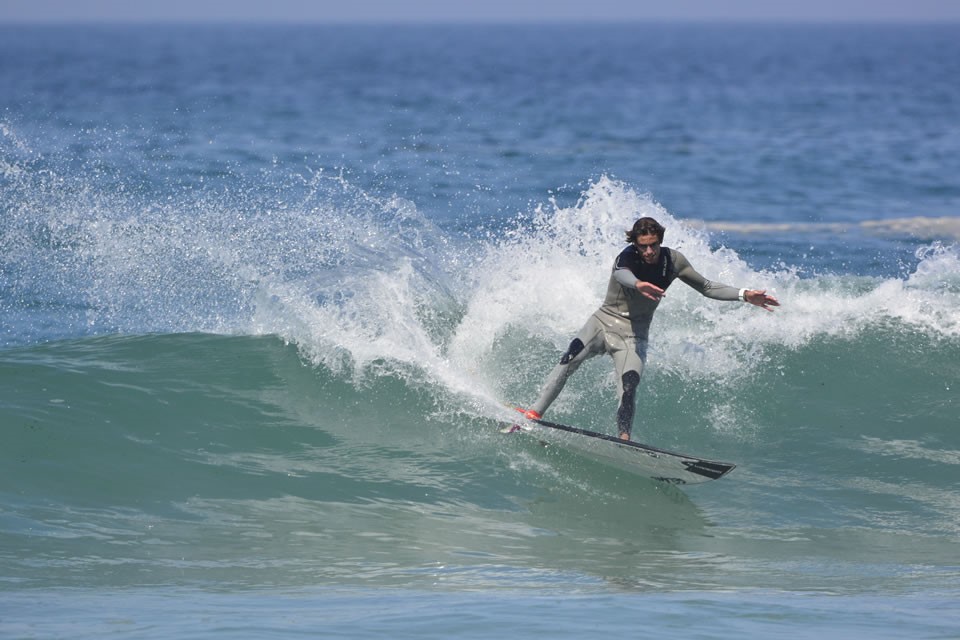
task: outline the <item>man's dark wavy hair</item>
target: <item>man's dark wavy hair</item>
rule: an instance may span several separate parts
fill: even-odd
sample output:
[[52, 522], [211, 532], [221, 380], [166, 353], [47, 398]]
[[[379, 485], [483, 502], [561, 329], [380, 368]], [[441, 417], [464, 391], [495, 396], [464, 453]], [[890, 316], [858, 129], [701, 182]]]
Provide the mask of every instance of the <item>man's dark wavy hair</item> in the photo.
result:
[[661, 243], [663, 240], [664, 234], [666, 229], [657, 221], [651, 217], [644, 217], [637, 220], [634, 224], [631, 230], [626, 232], [626, 241], [629, 243], [634, 243], [637, 237], [647, 235], [656, 235]]

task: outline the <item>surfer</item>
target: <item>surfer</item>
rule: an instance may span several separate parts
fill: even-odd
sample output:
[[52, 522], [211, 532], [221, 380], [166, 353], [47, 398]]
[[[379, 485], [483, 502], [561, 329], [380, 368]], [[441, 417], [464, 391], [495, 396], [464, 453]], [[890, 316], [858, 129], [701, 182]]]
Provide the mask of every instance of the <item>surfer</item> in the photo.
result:
[[677, 278], [707, 297], [724, 301], [744, 301], [769, 311], [780, 304], [764, 290], [742, 289], [707, 280], [693, 268], [685, 256], [678, 251], [662, 246], [665, 228], [652, 218], [644, 217], [637, 220], [626, 234], [627, 247], [616, 257], [604, 301], [579, 332], [550, 374], [534, 404], [523, 412], [528, 419], [539, 419], [561, 392], [568, 378], [585, 360], [602, 353], [610, 353], [615, 363], [619, 405], [616, 421], [620, 439], [630, 440], [635, 410], [636, 394], [645, 364], [649, 329], [654, 313], [670, 284]]

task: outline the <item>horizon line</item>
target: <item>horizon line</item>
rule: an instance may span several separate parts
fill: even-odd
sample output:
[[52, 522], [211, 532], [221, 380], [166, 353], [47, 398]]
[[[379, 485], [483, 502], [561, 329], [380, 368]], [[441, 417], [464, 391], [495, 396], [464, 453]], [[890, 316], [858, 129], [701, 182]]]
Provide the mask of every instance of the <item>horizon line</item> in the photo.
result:
[[351, 18], [347, 19], [291, 18], [264, 17], [260, 18], [171, 18], [158, 19], [148, 18], [28, 18], [0, 19], [0, 26], [12, 25], [21, 26], [127, 25], [188, 26], [214, 25], [229, 26], [273, 25], [282, 26], [446, 26], [570, 26], [585, 25], [606, 26], [675, 24], [680, 25], [811, 26], [960, 26], [960, 18], [940, 19], [882, 18], [735, 18], [713, 17], [687, 18], [668, 17], [630, 18], [506, 18], [462, 19], [448, 18], [426, 19], [387, 18], [379, 19]]

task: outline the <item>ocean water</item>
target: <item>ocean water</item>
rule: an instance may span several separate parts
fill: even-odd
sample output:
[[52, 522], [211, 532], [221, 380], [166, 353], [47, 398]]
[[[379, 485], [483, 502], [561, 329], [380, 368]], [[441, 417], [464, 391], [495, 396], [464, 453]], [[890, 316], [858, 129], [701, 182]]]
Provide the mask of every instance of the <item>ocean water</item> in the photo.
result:
[[[540, 26], [0, 26], [0, 637], [13, 637], [591, 637], [960, 638], [960, 45], [959, 26], [571, 25]], [[496, 432], [510, 402], [529, 402], [567, 342], [599, 303], [625, 228], [639, 215], [653, 215], [668, 227], [666, 245], [681, 249], [707, 278], [770, 290], [784, 305], [775, 313], [707, 300], [677, 282], [658, 311], [634, 436], [645, 443], [738, 463], [719, 481], [684, 489], [633, 478], [570, 454]], [[610, 432], [615, 412], [611, 363], [597, 357], [573, 377], [549, 418]]]

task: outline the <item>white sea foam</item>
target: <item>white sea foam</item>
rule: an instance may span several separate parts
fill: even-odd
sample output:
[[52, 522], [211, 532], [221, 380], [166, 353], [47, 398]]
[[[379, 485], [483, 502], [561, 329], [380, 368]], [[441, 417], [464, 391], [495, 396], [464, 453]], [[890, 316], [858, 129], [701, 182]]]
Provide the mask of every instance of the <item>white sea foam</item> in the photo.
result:
[[[421, 218], [413, 206], [364, 196], [350, 206], [331, 209], [329, 221], [316, 223], [332, 246], [324, 245], [327, 254], [338, 256], [321, 269], [302, 264], [303, 277], [260, 276], [249, 332], [277, 334], [298, 346], [310, 363], [361, 376], [389, 370], [411, 380], [422, 378], [434, 388], [459, 396], [464, 411], [488, 414], [503, 400], [515, 399], [519, 384], [524, 399], [542, 380], [560, 352], [603, 298], [613, 258], [624, 247], [624, 232], [638, 216], [652, 215], [667, 227], [666, 244], [682, 251], [704, 276], [737, 286], [766, 289], [784, 305], [771, 314], [749, 305], [712, 301], [677, 282], [670, 290], [655, 318], [648, 366], [652, 372], [669, 371], [685, 377], [735, 384], [739, 378], [770, 370], [778, 352], [801, 349], [824, 339], [851, 340], [881, 324], [949, 339], [960, 334], [960, 304], [956, 284], [958, 254], [954, 246], [935, 245], [918, 254], [919, 266], [908, 277], [884, 279], [850, 275], [799, 276], [797, 268], [754, 269], [732, 248], [716, 246], [708, 232], [675, 217], [650, 197], [614, 180], [602, 178], [588, 186], [577, 203], [566, 207], [551, 201], [484, 241], [451, 238]], [[593, 385], [612, 386], [608, 367], [595, 367]]]
[[606, 287], [613, 258], [624, 246], [623, 233], [638, 216], [653, 216], [668, 228], [664, 244], [682, 251], [705, 277], [735, 286], [765, 289], [784, 305], [771, 314], [750, 305], [723, 303], [705, 299], [679, 282], [670, 289], [654, 320], [652, 352], [659, 366], [709, 376], [749, 373], [751, 363], [762, 364], [765, 348], [800, 349], [814, 340], [836, 336], [854, 337], [877, 323], [892, 322], [943, 337], [960, 336], [960, 298], [957, 294], [958, 257], [956, 247], [937, 245], [919, 254], [920, 264], [907, 279], [881, 279], [846, 275], [803, 278], [789, 265], [775, 271], [753, 269], [731, 248], [714, 246], [706, 230], [676, 218], [651, 198], [622, 183], [604, 177], [589, 186], [577, 203], [566, 208], [553, 203], [538, 210], [530, 223], [516, 227], [502, 239], [490, 243], [475, 272], [465, 314], [450, 343], [449, 358], [462, 364], [486, 357], [503, 335], [515, 330], [548, 341], [559, 353], [599, 304]]
[[675, 217], [649, 195], [605, 176], [588, 185], [576, 203], [547, 202], [486, 236], [465, 238], [440, 230], [404, 198], [371, 196], [341, 177], [305, 172], [296, 202], [247, 201], [244, 196], [185, 195], [184, 200], [145, 205], [121, 191], [107, 193], [49, 173], [32, 176], [17, 188], [24, 199], [6, 222], [0, 245], [23, 282], [54, 288], [52, 297], [83, 300], [84, 318], [91, 331], [150, 332], [192, 331], [275, 334], [297, 345], [311, 363], [363, 373], [386, 366], [424, 375], [449, 390], [486, 406], [502, 393], [505, 349], [529, 349], [534, 359], [517, 364], [540, 378], [603, 298], [613, 258], [624, 247], [624, 232], [638, 216], [653, 216], [667, 227], [666, 244], [682, 251], [705, 277], [738, 286], [766, 289], [784, 304], [772, 315], [748, 305], [715, 302], [678, 283], [671, 288], [654, 321], [650, 365], [684, 374], [718, 377], [764, 365], [767, 349], [799, 349], [823, 336], [853, 336], [878, 323], [891, 323], [951, 340], [960, 334], [960, 259], [956, 245], [933, 244], [917, 253], [918, 266], [906, 277], [882, 279], [853, 275], [800, 276], [795, 265], [766, 271], [752, 267], [732, 248], [720, 247], [703, 227]]

